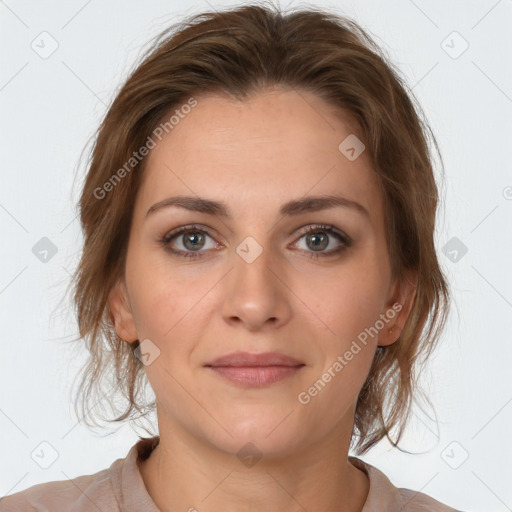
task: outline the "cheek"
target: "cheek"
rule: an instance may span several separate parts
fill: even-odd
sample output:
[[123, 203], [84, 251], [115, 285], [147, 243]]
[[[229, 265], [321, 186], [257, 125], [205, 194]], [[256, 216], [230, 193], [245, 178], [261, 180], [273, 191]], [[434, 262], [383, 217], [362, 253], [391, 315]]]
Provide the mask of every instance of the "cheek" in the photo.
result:
[[[167, 262], [159, 261], [139, 266], [141, 270], [137, 271], [132, 267], [130, 287], [133, 302], [132, 308], [140, 340], [148, 338], [155, 343], [161, 351], [162, 359], [170, 370], [183, 372], [188, 365], [182, 363], [189, 361], [195, 347], [208, 331], [208, 323], [211, 319], [212, 309], [221, 299], [214, 284], [220, 279], [211, 272], [200, 275], [178, 269]], [[127, 274], [129, 268], [127, 263]]]
[[305, 298], [304, 302], [311, 306], [311, 310], [320, 321], [319, 328], [328, 336], [336, 338], [342, 346], [374, 325], [382, 312], [382, 306], [385, 301], [385, 278], [378, 267], [371, 261], [367, 264], [355, 262], [351, 265], [341, 266], [336, 270], [322, 276], [318, 275], [300, 279], [303, 286], [298, 287], [298, 295]]
[[126, 265], [126, 278], [131, 297], [132, 312], [136, 321], [139, 337], [149, 338], [162, 341], [170, 333], [177, 322], [186, 312], [188, 303], [194, 298], [194, 287], [187, 287], [183, 280], [162, 256], [159, 250], [153, 254], [149, 251], [142, 252], [135, 245], [129, 250]]
[[[374, 355], [374, 350], [368, 345], [360, 344], [359, 347], [348, 347], [346, 351], [339, 351], [328, 358], [328, 362], [323, 368], [323, 373], [316, 374], [308, 383], [308, 387], [303, 388], [296, 397], [301, 411], [317, 429], [326, 429], [340, 421], [347, 413], [355, 408], [360, 391], [367, 377]], [[318, 425], [318, 417], [322, 417], [322, 425]]]
[[153, 339], [158, 344], [164, 346], [170, 344], [182, 346], [189, 339], [194, 340], [194, 325], [198, 324], [198, 316], [204, 306], [201, 302], [201, 296], [205, 294], [193, 293], [189, 291], [185, 293], [183, 289], [175, 285], [171, 287], [165, 287], [162, 282], [152, 287], [148, 286], [139, 291], [134, 307], [139, 335]]

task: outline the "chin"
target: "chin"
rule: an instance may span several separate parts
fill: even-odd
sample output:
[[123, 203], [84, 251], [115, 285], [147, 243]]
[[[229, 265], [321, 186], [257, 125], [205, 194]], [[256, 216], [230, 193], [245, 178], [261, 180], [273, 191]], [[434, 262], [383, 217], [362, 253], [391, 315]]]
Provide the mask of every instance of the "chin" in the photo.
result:
[[248, 413], [246, 417], [239, 415], [231, 420], [227, 429], [232, 436], [223, 436], [221, 449], [232, 454], [237, 454], [241, 451], [254, 451], [265, 457], [277, 457], [287, 455], [295, 450], [300, 437], [304, 432], [303, 428], [296, 428], [288, 421], [292, 418], [285, 419], [288, 413], [284, 414], [256, 414], [252, 410], [252, 414]]

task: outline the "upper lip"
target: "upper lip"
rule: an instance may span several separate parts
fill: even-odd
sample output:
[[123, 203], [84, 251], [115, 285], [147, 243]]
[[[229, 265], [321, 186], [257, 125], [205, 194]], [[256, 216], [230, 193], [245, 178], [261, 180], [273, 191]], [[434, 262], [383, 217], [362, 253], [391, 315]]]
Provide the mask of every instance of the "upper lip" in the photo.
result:
[[221, 366], [240, 367], [290, 366], [290, 367], [304, 365], [302, 362], [294, 358], [278, 353], [272, 352], [253, 354], [246, 352], [235, 352], [218, 358], [206, 364], [205, 366], [210, 366], [217, 367]]

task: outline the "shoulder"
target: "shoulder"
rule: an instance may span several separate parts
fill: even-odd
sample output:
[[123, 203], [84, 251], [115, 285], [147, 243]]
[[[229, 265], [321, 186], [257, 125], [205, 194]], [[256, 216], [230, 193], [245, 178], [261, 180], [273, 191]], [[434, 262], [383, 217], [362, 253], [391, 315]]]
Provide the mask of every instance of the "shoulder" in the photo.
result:
[[117, 512], [128, 509], [128, 502], [131, 510], [158, 510], [147, 493], [137, 465], [137, 458], [146, 459], [159, 441], [159, 436], [151, 438], [142, 438], [132, 446], [125, 458], [119, 458], [112, 463], [110, 467], [94, 474], [81, 476], [67, 480], [49, 482], [36, 485], [14, 494], [0, 498], [0, 512], [52, 512], [56, 511], [77, 512], [96, 512], [100, 511]]
[[408, 489], [401, 488], [397, 489], [401, 496], [404, 506], [403, 511], [406, 512], [461, 512], [460, 511], [440, 502], [426, 494]]
[[72, 512], [84, 512], [102, 510], [114, 511], [118, 509], [112, 488], [108, 468], [94, 474], [81, 476], [68, 480], [56, 481], [39, 484], [0, 499], [0, 512], [47, 512], [61, 510]]
[[461, 512], [421, 492], [403, 488], [396, 488], [384, 473], [377, 468], [356, 457], [349, 457], [350, 462], [359, 469], [367, 474], [370, 484], [367, 499], [363, 508], [362, 512], [394, 512], [399, 509], [402, 512]]

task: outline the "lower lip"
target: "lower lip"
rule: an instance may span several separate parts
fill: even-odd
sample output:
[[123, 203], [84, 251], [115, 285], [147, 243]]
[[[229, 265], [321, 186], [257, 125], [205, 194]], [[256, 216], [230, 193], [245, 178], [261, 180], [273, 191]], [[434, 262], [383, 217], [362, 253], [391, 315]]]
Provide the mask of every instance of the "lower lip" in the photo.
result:
[[304, 365], [298, 366], [275, 366], [253, 367], [225, 367], [219, 366], [210, 368], [221, 376], [237, 384], [247, 387], [255, 387], [255, 388], [267, 386], [291, 376], [297, 373]]

